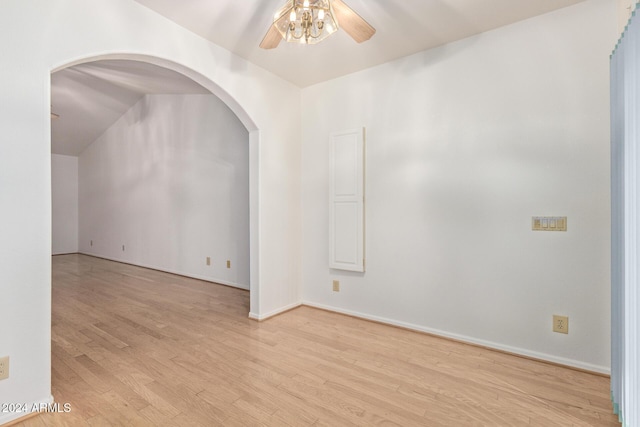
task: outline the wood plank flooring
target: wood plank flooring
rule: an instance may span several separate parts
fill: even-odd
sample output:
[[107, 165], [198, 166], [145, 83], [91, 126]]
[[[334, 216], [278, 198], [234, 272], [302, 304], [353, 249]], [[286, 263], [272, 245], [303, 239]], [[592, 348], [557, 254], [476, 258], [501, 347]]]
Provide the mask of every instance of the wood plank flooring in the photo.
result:
[[609, 399], [609, 380], [604, 377], [546, 364], [303, 306], [262, 323], [248, 320], [249, 292], [81, 255], [66, 255], [53, 258], [52, 387], [56, 403], [72, 405], [70, 413], [45, 413], [17, 424], [24, 427], [47, 426], [376, 426], [619, 426]]

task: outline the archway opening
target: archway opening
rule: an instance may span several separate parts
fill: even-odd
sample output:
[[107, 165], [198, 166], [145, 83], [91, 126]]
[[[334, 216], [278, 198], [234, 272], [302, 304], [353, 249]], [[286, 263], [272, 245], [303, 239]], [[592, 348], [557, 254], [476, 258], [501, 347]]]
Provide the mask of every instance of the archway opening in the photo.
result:
[[[179, 219], [181, 227], [166, 239], [164, 249], [158, 239], [146, 242], [140, 226], [125, 226], [119, 238], [107, 229], [102, 231], [102, 238], [93, 239], [91, 221], [81, 220], [89, 217], [86, 200], [79, 201], [78, 251], [251, 290], [249, 312], [257, 312], [258, 296], [258, 184], [257, 180], [259, 131], [244, 109], [214, 82], [198, 73], [177, 63], [150, 56], [118, 54], [87, 58], [69, 63], [52, 71], [52, 112], [61, 118], [52, 119], [52, 135], [70, 116], [65, 104], [73, 104], [92, 120], [101, 115], [90, 101], [91, 90], [108, 95], [102, 102], [111, 117], [115, 114], [118, 122], [115, 130], [100, 132], [102, 150], [91, 149], [93, 157], [110, 157], [111, 162], [138, 173], [138, 178], [159, 173], [174, 193], [164, 198], [164, 206], [172, 206], [186, 215]], [[154, 140], [160, 139], [164, 146], [151, 153], [131, 152], [124, 156], [114, 156], [115, 139], [122, 139], [123, 131], [128, 138], [146, 130]], [[147, 206], [146, 218], [165, 215], [164, 223], [177, 219], [175, 213], [162, 209], [162, 204], [149, 208], [149, 203], [140, 202], [133, 212], [139, 225], [147, 228], [146, 236], [156, 236], [146, 222], [143, 204]], [[214, 126], [224, 127], [224, 134], [217, 138], [220, 146], [214, 147], [209, 140], [208, 153], [199, 152], [197, 135], [211, 131]], [[207, 205], [212, 216], [197, 208], [206, 203], [207, 181], [215, 187], [213, 192], [229, 203], [223, 210], [212, 198]], [[183, 170], [178, 176], [166, 176], [167, 164], [176, 158]], [[193, 243], [208, 233], [219, 236], [212, 245]], [[79, 174], [94, 172], [90, 161], [79, 161]], [[75, 88], [68, 84], [56, 94], [56, 80], [67, 81], [75, 77]], [[125, 199], [137, 199], [125, 192], [124, 196], [112, 195], [112, 207]], [[135, 176], [130, 176], [115, 186], [133, 188], [126, 181], [139, 183]], [[144, 185], [138, 185], [137, 192], [156, 201]], [[171, 117], [181, 115], [183, 120], [180, 126], [171, 126]], [[79, 199], [92, 191], [79, 185]], [[56, 147], [56, 139], [69, 140], [63, 131], [61, 138], [52, 136], [52, 144]], [[198, 176], [197, 171], [215, 171], [212, 176]], [[203, 109], [218, 115], [214, 119], [202, 113]], [[243, 131], [243, 143], [234, 142]], [[135, 154], [145, 167], [141, 166], [130, 154]], [[76, 120], [75, 125], [86, 124], [86, 120]], [[132, 99], [136, 102], [131, 106], [124, 105]], [[181, 245], [188, 246], [188, 250], [180, 250]], [[108, 221], [98, 219], [97, 223], [104, 224]], [[122, 108], [127, 111], [117, 117]], [[193, 137], [185, 144], [185, 137]], [[93, 206], [93, 213], [101, 210]], [[114, 191], [103, 189], [108, 194]]]

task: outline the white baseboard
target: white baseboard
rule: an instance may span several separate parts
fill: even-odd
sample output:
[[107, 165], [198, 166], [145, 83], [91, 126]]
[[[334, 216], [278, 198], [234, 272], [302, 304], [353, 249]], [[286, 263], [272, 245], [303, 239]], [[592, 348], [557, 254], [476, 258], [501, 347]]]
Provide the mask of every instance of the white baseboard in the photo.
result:
[[[468, 343], [527, 357], [592, 372], [609, 375], [611, 371], [609, 367], [596, 365], [580, 361], [547, 354], [484, 340], [401, 321], [339, 308], [309, 301], [299, 301], [264, 314], [249, 313], [249, 318], [254, 320], [263, 321], [270, 318], [303, 305], [309, 306], [364, 319], [426, 333]], [[239, 284], [197, 275], [141, 264], [136, 264], [126, 260], [107, 257], [97, 254], [85, 252], [79, 253], [113, 261], [120, 262], [170, 273], [247, 290], [249, 288]]]
[[114, 258], [115, 257], [110, 257], [99, 254], [88, 252], [77, 252], [80, 254], [122, 263], [141, 267], [164, 272], [214, 283], [245, 290], [249, 290], [249, 286], [220, 279], [179, 271], [156, 266], [142, 263], [137, 263], [130, 260]]
[[19, 402], [4, 402], [7, 403], [24, 404], [27, 410], [18, 412], [8, 412], [6, 413], [0, 412], [0, 426], [10, 423], [24, 417], [28, 416], [34, 412], [38, 412], [38, 408], [42, 405], [48, 405], [53, 403], [54, 399], [51, 394], [49, 397], [39, 401], [29, 403]]
[[251, 312], [249, 314], [249, 318], [254, 320], [263, 321], [277, 315], [296, 308], [303, 304], [300, 302], [296, 302], [272, 311], [261, 315]]
[[309, 301], [303, 301], [302, 305], [313, 307], [342, 314], [404, 328], [434, 335], [481, 346], [531, 358], [601, 374], [610, 375], [610, 368], [580, 361], [528, 350], [458, 334], [386, 318], [343, 309], [327, 305], [314, 303]]

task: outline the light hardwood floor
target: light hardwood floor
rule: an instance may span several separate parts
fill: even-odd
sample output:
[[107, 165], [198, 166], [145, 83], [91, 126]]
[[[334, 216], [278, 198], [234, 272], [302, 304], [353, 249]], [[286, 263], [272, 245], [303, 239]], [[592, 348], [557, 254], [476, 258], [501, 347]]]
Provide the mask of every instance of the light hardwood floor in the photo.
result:
[[248, 320], [249, 292], [82, 255], [66, 255], [53, 258], [52, 389], [57, 403], [71, 403], [71, 413], [45, 413], [18, 424], [25, 427], [57, 425], [126, 426], [361, 426], [382, 425], [419, 426], [619, 426], [609, 400], [609, 379], [601, 377], [303, 306], [262, 323]]

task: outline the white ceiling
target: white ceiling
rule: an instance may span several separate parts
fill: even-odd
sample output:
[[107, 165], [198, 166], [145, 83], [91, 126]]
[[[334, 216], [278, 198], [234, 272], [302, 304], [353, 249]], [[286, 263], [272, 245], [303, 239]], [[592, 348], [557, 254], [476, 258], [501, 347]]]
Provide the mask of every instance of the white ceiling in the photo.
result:
[[149, 94], [211, 93], [206, 89], [179, 73], [157, 66], [140, 62], [119, 60], [108, 60], [79, 65], [58, 71], [51, 76], [51, 91], [52, 111], [60, 117], [51, 121], [52, 153], [77, 156], [143, 96]]
[[262, 50], [258, 46], [271, 23], [276, 10], [284, 4], [286, 0], [135, 0], [184, 27], [299, 86], [304, 87], [363, 69], [430, 48], [444, 44], [577, 3], [584, 0], [343, 0], [347, 4], [378, 30], [371, 40], [358, 45], [343, 31], [338, 32], [319, 44], [311, 46], [282, 43], [276, 49]]
[[[261, 50], [259, 44], [272, 22], [274, 13], [286, 0], [134, 0], [184, 27], [299, 86], [304, 87], [392, 60], [577, 3], [585, 0], [344, 0], [347, 4], [378, 30], [368, 42], [357, 44], [342, 30], [317, 45], [304, 45], [281, 43], [277, 49]], [[52, 121], [52, 153], [77, 156], [146, 93], [209, 93], [203, 88], [180, 74], [155, 66], [138, 62], [112, 60], [79, 65], [52, 74], [52, 111], [61, 117]]]

